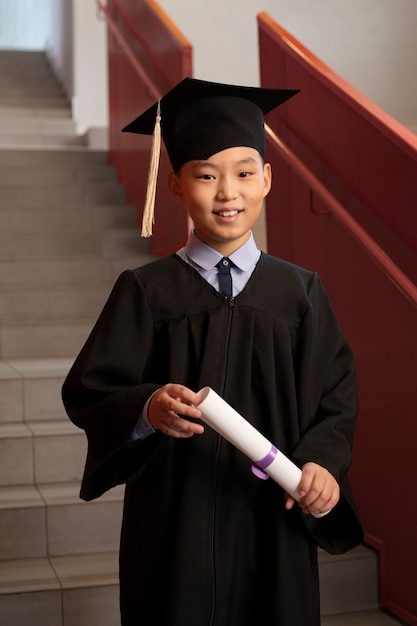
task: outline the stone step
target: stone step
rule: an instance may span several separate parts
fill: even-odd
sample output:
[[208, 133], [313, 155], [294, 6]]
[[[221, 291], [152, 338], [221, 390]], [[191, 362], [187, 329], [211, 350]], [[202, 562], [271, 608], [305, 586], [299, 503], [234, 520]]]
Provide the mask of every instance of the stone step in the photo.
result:
[[46, 57], [44, 52], [40, 51], [31, 51], [12, 49], [5, 49], [1, 51], [0, 58], [0, 67], [10, 67], [9, 71], [13, 70], [18, 71], [29, 71], [38, 67], [44, 67], [46, 63]]
[[24, 117], [13, 115], [6, 115], [0, 109], [0, 131], [2, 135], [11, 134], [18, 134], [41, 133], [50, 134], [54, 133], [61, 134], [76, 134], [76, 126], [74, 121], [70, 118], [63, 118], [55, 117], [50, 119], [39, 117]]
[[38, 64], [30, 67], [16, 66], [4, 62], [3, 59], [0, 59], [0, 86], [5, 89], [7, 88], [12, 89], [25, 88], [30, 88], [30, 93], [57, 92], [62, 93], [62, 89], [60, 85], [54, 78], [50, 68], [46, 60], [42, 64]]
[[103, 249], [100, 235], [92, 232], [84, 231], [86, 232], [52, 233], [33, 233], [28, 232], [22, 233], [6, 233], [0, 232], [0, 261], [13, 259], [48, 258], [52, 259], [53, 257], [62, 258], [80, 255], [84, 257], [95, 256], [102, 256]]
[[365, 611], [357, 611], [329, 616], [323, 616], [321, 620], [321, 626], [397, 626], [400, 624], [405, 624], [404, 622], [398, 619], [392, 614], [382, 609], [375, 609], [377, 610]]
[[0, 317], [3, 321], [12, 320], [16, 321], [21, 320], [41, 319], [45, 320], [65, 318], [94, 318], [98, 316], [109, 294], [108, 286], [87, 286], [83, 288], [75, 287], [68, 287], [64, 289], [37, 289], [33, 287], [31, 289], [7, 291], [0, 291]]
[[65, 106], [56, 107], [50, 108], [52, 107], [33, 106], [30, 100], [13, 106], [3, 104], [0, 109], [0, 118], [6, 118], [11, 117], [22, 120], [28, 120], [34, 118], [42, 118], [44, 121], [54, 119], [60, 119], [64, 120], [68, 119], [72, 119], [71, 109], [67, 103]]
[[0, 322], [0, 359], [33, 359], [55, 357], [70, 357], [80, 351], [88, 336], [96, 319], [77, 319], [71, 320], [47, 321], [43, 320], [11, 321]]
[[59, 626], [120, 626], [118, 590], [118, 556], [116, 552], [107, 552], [100, 554], [92, 554], [30, 559], [0, 563], [0, 623], [4, 626]]
[[[82, 212], [63, 206], [54, 206], [43, 208], [39, 207], [11, 208], [5, 208], [0, 211], [0, 232], [8, 233], [31, 232], [56, 232], [60, 230], [67, 233], [71, 231], [81, 231], [89, 228], [94, 231], [98, 229], [125, 229], [130, 228], [132, 232], [136, 231], [139, 235], [137, 209], [126, 204], [94, 205], [88, 204]], [[28, 187], [28, 195], [30, 190]]]
[[4, 422], [0, 424], [0, 488], [11, 488], [15, 486], [30, 485], [37, 483], [47, 483], [77, 481], [81, 479], [87, 448], [86, 438], [84, 432], [73, 425], [70, 420], [64, 418], [60, 420], [34, 421], [30, 423]]
[[[118, 606], [118, 551], [107, 551], [97, 554], [91, 553], [7, 561], [0, 562], [0, 623], [5, 626], [48, 626], [117, 626], [120, 622]], [[399, 623], [394, 617], [376, 607], [362, 611], [356, 611], [352, 604], [347, 612], [322, 616], [322, 626], [392, 626]], [[338, 577], [338, 597], [344, 597], [347, 588], [349, 596], [349, 580]], [[322, 583], [321, 596], [326, 594], [325, 583]], [[362, 579], [359, 569], [358, 578]], [[320, 570], [322, 566], [320, 553]]]
[[16, 210], [23, 208], [52, 208], [52, 207], [81, 209], [92, 204], [124, 204], [126, 199], [126, 191], [122, 186], [112, 182], [86, 182], [75, 184], [70, 182], [51, 186], [47, 184], [27, 187], [18, 184], [14, 186], [0, 186], [0, 204], [1, 210], [9, 209]]
[[143, 247], [143, 241], [137, 231], [130, 229], [120, 229], [121, 230], [96, 231], [70, 231], [66, 233], [60, 232], [42, 233], [21, 232], [4, 234], [0, 231], [0, 261], [23, 260], [31, 259], [36, 260], [44, 259], [57, 260], [62, 260], [79, 257], [90, 258], [98, 257], [107, 258], [119, 257], [123, 258], [142, 255]]
[[107, 153], [101, 150], [90, 150], [85, 147], [75, 147], [74, 149], [64, 148], [59, 149], [43, 147], [41, 150], [28, 147], [24, 150], [19, 149], [11, 150], [6, 150], [0, 149], [0, 167], [7, 167], [23, 166], [32, 167], [54, 167], [61, 166], [65, 168], [74, 167], [81, 168], [87, 164], [108, 164], [108, 158]]
[[64, 380], [75, 358], [71, 358], [23, 359], [0, 361], [0, 426], [16, 424], [20, 424], [29, 427], [32, 422], [57, 422], [61, 420], [67, 422], [67, 418], [61, 400], [61, 388]]
[[39, 97], [50, 98], [53, 102], [57, 97], [66, 99], [64, 93], [58, 84], [54, 83], [50, 74], [46, 72], [39, 72], [37, 76], [30, 74], [24, 76], [10, 75], [5, 75], [0, 71], [0, 80], [1, 98], [9, 96], [16, 96], [21, 98], [23, 102], [29, 97]]
[[27, 558], [40, 558], [112, 551], [118, 551], [122, 513], [124, 486], [118, 486], [92, 502], [87, 503], [79, 498], [79, 482], [29, 485], [9, 487], [0, 487], [0, 561]]
[[52, 72], [48, 61], [45, 52], [41, 51], [11, 50], [1, 50], [0, 59], [0, 75], [5, 76], [20, 77], [24, 78], [33, 76], [40, 79], [44, 76], [50, 81], [54, 80]]
[[53, 188], [61, 185], [93, 183], [116, 183], [116, 170], [106, 163], [89, 163], [54, 165], [50, 163], [44, 164], [33, 159], [33, 163], [19, 165], [21, 164], [10, 165], [10, 160], [8, 160], [9, 165], [4, 165], [0, 171], [0, 187], [43, 187], [47, 185]]
[[378, 553], [362, 544], [353, 550], [343, 555], [330, 555], [320, 549], [320, 567], [321, 611], [322, 615], [332, 615], [340, 613], [347, 613], [353, 610], [358, 611], [368, 611], [379, 607], [378, 573]]
[[[105, 284], [111, 286], [122, 271], [127, 268], [135, 268], [155, 259], [148, 254], [145, 248], [148, 244], [143, 241], [139, 243], [139, 253], [133, 257], [100, 258], [82, 257], [62, 259], [40, 259], [0, 261], [0, 285], [5, 289], [14, 288], [12, 289], [33, 288], [34, 283], [39, 287], [55, 288], [58, 284], [62, 287], [73, 285], [101, 285]], [[142, 249], [143, 253], [139, 254]]]
[[50, 146], [54, 148], [61, 146], [69, 146], [67, 147], [81, 146], [85, 145], [85, 140], [84, 136], [71, 134], [63, 135], [53, 134], [49, 135], [42, 133], [35, 134], [29, 133], [20, 134], [16, 133], [6, 133], [0, 131], [0, 147], [5, 148], [16, 148], [17, 145], [24, 149], [30, 146], [37, 148]]
[[[28, 108], [34, 107], [51, 108], [69, 108], [69, 103], [65, 96], [62, 92], [53, 90], [50, 93], [49, 90], [44, 93], [40, 90], [34, 94], [30, 89], [28, 90], [15, 88], [15, 89], [9, 91], [4, 89], [0, 96], [0, 111], [3, 106], [7, 107], [16, 106], [23, 106], [28, 105]], [[30, 97], [30, 105], [28, 100]]]
[[38, 147], [49, 146], [53, 147], [60, 146], [80, 146], [85, 144], [85, 137], [72, 134], [57, 134], [35, 133], [8, 133], [4, 131], [0, 131], [0, 145], [3, 149], [5, 147], [14, 148], [18, 146], [25, 148], [28, 146]]

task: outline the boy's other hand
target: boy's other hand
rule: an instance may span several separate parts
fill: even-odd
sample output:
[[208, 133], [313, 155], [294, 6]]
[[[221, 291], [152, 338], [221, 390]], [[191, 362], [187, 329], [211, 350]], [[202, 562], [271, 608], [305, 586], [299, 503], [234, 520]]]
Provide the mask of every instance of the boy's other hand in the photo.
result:
[[[336, 506], [340, 498], [340, 487], [336, 480], [330, 472], [323, 467], [313, 462], [308, 462], [302, 468], [302, 477], [298, 488], [298, 492], [300, 496], [299, 505], [303, 513], [308, 514], [314, 514], [323, 513], [329, 511]], [[287, 509], [291, 509], [295, 505], [295, 500], [288, 494], [285, 495], [285, 505]]]
[[153, 428], [161, 430], [166, 435], [176, 438], [187, 438], [191, 437], [195, 434], [201, 434], [205, 431], [203, 425], [186, 419], [186, 417], [197, 419], [201, 417], [201, 412], [196, 406], [200, 400], [197, 394], [186, 387], [179, 384], [170, 383], [160, 388], [152, 397], [148, 409], [148, 419]]

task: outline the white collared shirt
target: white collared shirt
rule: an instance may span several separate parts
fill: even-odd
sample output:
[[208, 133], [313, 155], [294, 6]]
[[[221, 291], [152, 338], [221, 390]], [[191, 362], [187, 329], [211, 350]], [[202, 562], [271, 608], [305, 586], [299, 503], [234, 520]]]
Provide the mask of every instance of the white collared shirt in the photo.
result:
[[[206, 281], [216, 289], [219, 290], [218, 270], [216, 265], [222, 257], [220, 253], [198, 239], [192, 230], [185, 247], [177, 251], [178, 256], [195, 268]], [[261, 253], [255, 243], [252, 232], [248, 241], [237, 250], [229, 256], [234, 264], [231, 269], [233, 292], [233, 296], [237, 296], [242, 291], [249, 279], [259, 259]]]

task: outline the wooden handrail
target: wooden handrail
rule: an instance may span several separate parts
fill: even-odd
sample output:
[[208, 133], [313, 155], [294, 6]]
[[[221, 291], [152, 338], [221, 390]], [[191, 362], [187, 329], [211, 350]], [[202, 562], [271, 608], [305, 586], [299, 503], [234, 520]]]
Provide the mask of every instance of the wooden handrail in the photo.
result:
[[165, 26], [176, 38], [180, 42], [182, 46], [190, 46], [189, 42], [173, 21], [169, 18], [165, 12], [158, 3], [153, 0], [147, 0], [148, 5], [152, 8], [153, 12], [158, 16], [160, 20]]
[[162, 95], [137, 58], [133, 50], [127, 41], [116, 22], [107, 8], [101, 0], [97, 0], [97, 4], [100, 10], [104, 15], [108, 25], [116, 39], [132, 65], [134, 69], [146, 85], [149, 90], [151, 96], [156, 100], [160, 99]]
[[414, 158], [417, 150], [417, 135], [406, 127], [359, 90], [339, 75], [274, 20], [267, 12], [263, 11], [257, 15], [257, 22], [273, 36], [275, 41], [280, 47], [288, 50], [292, 57], [303, 63], [310, 71], [316, 73], [320, 81], [325, 80], [329, 88], [345, 101], [349, 101], [351, 107], [374, 126], [390, 137], [391, 141], [400, 146], [402, 150]]
[[417, 287], [349, 213], [321, 182], [281, 140], [271, 128], [265, 124], [265, 128], [267, 135], [273, 143], [275, 147], [285, 160], [322, 200], [332, 214], [349, 232], [374, 261], [385, 273], [399, 291], [417, 308]]

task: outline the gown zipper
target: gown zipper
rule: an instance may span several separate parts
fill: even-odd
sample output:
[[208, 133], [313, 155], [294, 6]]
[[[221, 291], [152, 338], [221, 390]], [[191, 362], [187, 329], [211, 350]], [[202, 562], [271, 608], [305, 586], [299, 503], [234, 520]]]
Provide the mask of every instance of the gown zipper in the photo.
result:
[[[214, 496], [211, 529], [211, 539], [212, 561], [213, 565], [212, 572], [212, 605], [209, 626], [214, 626], [215, 622], [216, 592], [216, 571], [215, 548], [215, 539], [214, 535], [217, 501], [216, 496]], [[224, 365], [221, 380], [220, 391], [220, 395], [224, 395], [226, 380], [227, 365], [229, 356], [229, 346], [232, 323], [233, 314], [235, 306], [235, 298], [232, 296], [225, 298], [229, 307], [225, 339], [225, 352]], [[219, 460], [222, 443], [222, 439], [220, 435], [216, 434], [215, 464], [214, 481], [214, 495], [217, 491], [217, 485], [219, 477]]]

